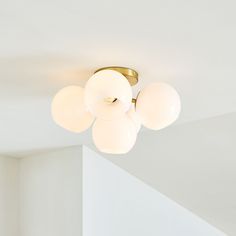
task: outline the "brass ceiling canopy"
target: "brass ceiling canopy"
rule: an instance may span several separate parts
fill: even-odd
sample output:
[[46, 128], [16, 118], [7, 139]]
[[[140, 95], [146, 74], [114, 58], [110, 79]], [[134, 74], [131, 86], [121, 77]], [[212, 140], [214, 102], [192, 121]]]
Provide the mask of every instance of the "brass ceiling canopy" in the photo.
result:
[[130, 84], [132, 86], [136, 85], [138, 82], [138, 73], [134, 70], [129, 68], [116, 66], [108, 66], [110, 67], [106, 67], [100, 68], [93, 73], [96, 73], [103, 70], [113, 70], [118, 72], [125, 76]]

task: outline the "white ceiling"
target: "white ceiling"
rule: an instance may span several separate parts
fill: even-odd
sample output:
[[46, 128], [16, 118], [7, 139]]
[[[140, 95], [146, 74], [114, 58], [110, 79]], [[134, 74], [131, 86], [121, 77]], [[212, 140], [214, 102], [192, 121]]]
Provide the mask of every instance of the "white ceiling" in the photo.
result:
[[236, 111], [236, 62], [235, 58], [236, 52], [236, 18], [235, 11], [236, 3], [232, 0], [202, 0], [198, 1], [172, 0], [138, 1], [128, 0], [112, 1], [108, 0], [92, 1], [63, 0], [35, 1], [28, 0], [23, 1], [11, 0], [3, 2], [0, 10], [0, 32], [1, 38], [0, 55], [0, 152], [10, 154], [15, 152], [80, 144], [90, 142], [89, 134], [75, 135], [63, 131], [52, 122], [50, 114], [50, 103], [53, 96], [61, 87], [71, 84], [83, 84], [97, 67], [111, 65], [131, 66], [140, 73], [140, 83], [135, 89], [135, 93], [144, 85], [153, 81], [165, 81], [176, 87], [182, 97], [183, 109], [179, 123], [187, 122]]

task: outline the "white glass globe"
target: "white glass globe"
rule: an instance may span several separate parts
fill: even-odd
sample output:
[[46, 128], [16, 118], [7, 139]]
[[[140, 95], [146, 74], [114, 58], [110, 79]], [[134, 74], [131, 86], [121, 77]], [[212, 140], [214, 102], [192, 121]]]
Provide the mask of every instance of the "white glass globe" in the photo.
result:
[[127, 116], [131, 119], [134, 124], [136, 128], [136, 132], [138, 133], [141, 127], [141, 120], [138, 114], [136, 113], [134, 105], [131, 105], [131, 107], [127, 113]]
[[159, 130], [166, 127], [175, 121], [178, 117], [180, 113], [181, 107], [181, 103], [180, 98], [178, 94], [174, 88], [167, 84], [163, 83], [152, 83], [142, 90], [139, 94], [137, 98], [136, 105], [136, 111], [139, 115], [142, 123], [147, 128], [155, 130]]
[[84, 102], [84, 89], [78, 86], [67, 86], [59, 91], [55, 96], [52, 102], [51, 110], [54, 121], [60, 126], [67, 130], [74, 132], [81, 132], [89, 128], [94, 120], [94, 118], [86, 109]]
[[103, 70], [94, 74], [88, 81], [85, 87], [85, 101], [86, 105], [91, 113], [95, 116], [102, 119], [110, 120], [115, 119], [124, 114], [129, 108], [131, 104], [132, 98], [132, 90], [130, 85], [126, 78], [121, 73], [111, 70]]
[[110, 120], [109, 121], [102, 119], [97, 119], [94, 123], [92, 130], [92, 134], [94, 143], [98, 150], [105, 153], [116, 154], [123, 154], [128, 152], [131, 150], [135, 143], [137, 135], [135, 126], [131, 119], [126, 116], [128, 115], [124, 115], [119, 118], [120, 119]]

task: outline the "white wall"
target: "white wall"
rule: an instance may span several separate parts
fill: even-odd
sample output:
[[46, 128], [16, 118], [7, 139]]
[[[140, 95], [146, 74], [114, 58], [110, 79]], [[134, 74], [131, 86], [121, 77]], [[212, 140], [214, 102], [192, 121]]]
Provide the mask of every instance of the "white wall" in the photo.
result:
[[145, 130], [144, 132], [139, 133], [135, 147], [127, 154], [118, 156], [116, 155], [104, 155], [106, 158], [135, 176], [180, 204], [230, 236], [236, 236], [236, 209], [235, 204], [236, 200], [236, 150], [235, 146], [236, 134], [236, 113], [221, 116], [182, 125], [172, 126], [157, 132]]
[[8, 157], [6, 157], [0, 156], [0, 235], [3, 236], [18, 236], [18, 161], [15, 159]]
[[83, 236], [129, 236], [133, 235], [138, 236], [155, 236], [159, 235], [164, 236], [222, 236], [226, 235], [171, 200], [166, 197], [115, 165], [109, 161], [101, 157], [96, 153], [85, 148], [83, 154]]
[[[82, 148], [70, 148], [28, 157], [18, 160], [10, 158], [0, 157], [0, 236], [82, 236], [82, 227], [84, 236], [141, 236], [145, 235], [152, 236], [160, 235], [165, 236], [220, 236], [224, 234], [183, 208], [123, 170], [86, 148], [84, 149], [83, 168], [82, 164]], [[82, 183], [82, 167], [83, 169], [83, 186]], [[83, 207], [83, 219], [82, 216], [82, 205]]]
[[80, 236], [82, 229], [82, 178], [82, 158], [81, 148], [77, 147], [78, 148], [70, 148], [49, 153], [46, 153], [21, 159], [19, 172], [20, 180], [20, 236]]

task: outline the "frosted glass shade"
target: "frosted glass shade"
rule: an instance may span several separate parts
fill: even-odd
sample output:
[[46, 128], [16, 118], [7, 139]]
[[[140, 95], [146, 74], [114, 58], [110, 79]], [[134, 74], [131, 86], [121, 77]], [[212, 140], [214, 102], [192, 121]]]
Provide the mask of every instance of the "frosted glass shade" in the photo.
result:
[[89, 79], [86, 85], [85, 90], [85, 101], [86, 105], [91, 113], [95, 116], [102, 119], [109, 120], [116, 119], [124, 114], [129, 108], [131, 104], [132, 96], [132, 92], [131, 87], [129, 83], [125, 77], [121, 73], [111, 70], [104, 70], [96, 73]]
[[136, 103], [136, 111], [139, 115], [142, 123], [147, 128], [155, 130], [159, 130], [166, 127], [175, 121], [178, 117], [180, 113], [181, 107], [180, 97], [174, 88], [167, 84], [163, 83], [153, 83], [144, 88], [139, 94]]
[[123, 154], [128, 152], [131, 150], [135, 143], [137, 135], [135, 125], [127, 115], [123, 115], [118, 119], [113, 120], [109, 120], [109, 121], [101, 119], [97, 119], [94, 123], [92, 130], [92, 132], [93, 140], [98, 150], [105, 153], [116, 154]]
[[138, 133], [141, 127], [141, 121], [138, 114], [137, 114], [135, 110], [134, 105], [131, 105], [131, 107], [127, 113], [127, 116], [131, 119], [135, 126], [136, 130], [137, 134]]
[[94, 118], [86, 109], [84, 102], [84, 89], [78, 86], [67, 86], [59, 91], [55, 96], [53, 100], [51, 110], [54, 121], [60, 126], [67, 130], [74, 132], [81, 132], [89, 128], [94, 120]]

